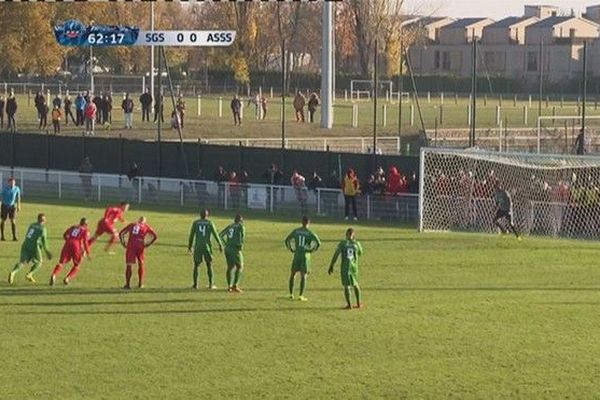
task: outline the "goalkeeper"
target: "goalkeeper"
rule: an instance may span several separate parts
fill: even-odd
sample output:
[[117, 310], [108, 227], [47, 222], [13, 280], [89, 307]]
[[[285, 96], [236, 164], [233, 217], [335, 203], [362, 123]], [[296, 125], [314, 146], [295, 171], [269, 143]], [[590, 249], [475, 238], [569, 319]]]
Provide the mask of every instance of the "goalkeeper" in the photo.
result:
[[518, 233], [514, 224], [513, 214], [512, 207], [512, 200], [510, 195], [502, 186], [498, 181], [495, 186], [495, 195], [496, 213], [494, 218], [494, 222], [497, 227], [501, 230], [502, 234], [507, 233], [507, 229], [502, 225], [501, 220], [506, 220], [509, 228], [520, 241], [520, 237]]

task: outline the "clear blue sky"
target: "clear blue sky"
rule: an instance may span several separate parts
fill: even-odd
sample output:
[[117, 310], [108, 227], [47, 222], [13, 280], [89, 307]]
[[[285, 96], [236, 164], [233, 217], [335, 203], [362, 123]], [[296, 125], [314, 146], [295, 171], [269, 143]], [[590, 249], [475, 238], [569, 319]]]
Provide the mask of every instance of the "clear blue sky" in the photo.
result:
[[518, 16], [523, 14], [523, 9], [524, 5], [544, 4], [555, 5], [567, 11], [573, 9], [579, 14], [585, 11], [585, 7], [591, 5], [600, 5], [600, 0], [555, 0], [537, 1], [515, 0], [406, 0], [407, 7], [407, 11], [416, 10], [420, 13], [425, 14], [445, 15], [455, 17], [472, 17], [487, 16], [497, 20], [507, 16]]

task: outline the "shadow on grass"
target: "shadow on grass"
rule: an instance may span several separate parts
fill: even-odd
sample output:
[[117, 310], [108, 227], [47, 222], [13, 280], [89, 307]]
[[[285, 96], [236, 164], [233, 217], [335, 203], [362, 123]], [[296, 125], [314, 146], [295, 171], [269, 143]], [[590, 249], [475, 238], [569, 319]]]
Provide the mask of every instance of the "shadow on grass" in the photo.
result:
[[328, 311], [343, 310], [339, 307], [309, 307], [303, 306], [301, 307], [273, 307], [269, 308], [265, 307], [235, 308], [226, 308], [186, 310], [149, 310], [131, 311], [127, 310], [111, 311], [106, 310], [74, 311], [50, 311], [46, 312], [38, 311], [15, 312], [10, 314], [23, 315], [156, 315], [179, 314], [207, 314], [259, 312], [271, 312], [318, 311]]

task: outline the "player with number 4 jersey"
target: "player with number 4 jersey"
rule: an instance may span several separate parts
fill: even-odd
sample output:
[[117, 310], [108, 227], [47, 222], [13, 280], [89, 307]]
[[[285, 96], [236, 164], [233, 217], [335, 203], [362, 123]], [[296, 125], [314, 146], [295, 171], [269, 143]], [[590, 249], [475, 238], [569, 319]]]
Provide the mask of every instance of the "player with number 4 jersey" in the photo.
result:
[[[226, 277], [229, 292], [241, 293], [242, 291], [239, 285], [244, 263], [242, 251], [245, 239], [245, 229], [242, 216], [238, 214], [235, 218], [233, 223], [220, 232], [219, 236], [225, 244], [225, 254], [227, 265]], [[233, 272], [235, 268], [235, 273]]]
[[353, 228], [349, 228], [346, 232], [346, 239], [340, 242], [337, 247], [330, 264], [328, 272], [331, 275], [334, 271], [334, 267], [339, 257], [341, 257], [341, 267], [340, 271], [341, 281], [344, 288], [344, 293], [347, 304], [345, 309], [352, 309], [350, 297], [350, 287], [354, 288], [356, 299], [356, 308], [361, 308], [362, 304], [361, 299], [361, 290], [358, 281], [358, 259], [364, 253], [360, 242], [355, 240], [355, 232]]
[[[144, 263], [145, 249], [155, 243], [158, 238], [156, 233], [151, 226], [146, 223], [146, 218], [143, 216], [138, 219], [137, 223], [132, 223], [126, 226], [119, 234], [120, 243], [126, 248], [126, 283], [123, 288], [127, 290], [130, 289], [130, 282], [132, 274], [132, 268], [137, 260], [138, 268], [138, 288], [144, 288], [145, 265]], [[146, 236], [151, 236], [150, 241], [146, 242]], [[127, 236], [127, 241], [125, 240]]]
[[79, 225], [72, 226], [65, 231], [63, 235], [65, 242], [63, 246], [59, 260], [52, 273], [50, 280], [50, 285], [54, 287], [57, 276], [63, 268], [63, 265], [71, 261], [73, 262], [73, 267], [63, 281], [65, 285], [69, 284], [71, 280], [75, 278], [79, 271], [80, 265], [82, 261], [83, 255], [87, 255], [88, 259], [91, 260], [89, 242], [88, 244], [89, 234], [87, 220], [86, 218], [81, 218]]
[[292, 231], [286, 238], [284, 242], [287, 249], [294, 253], [289, 280], [289, 298], [294, 300], [294, 285], [295, 277], [299, 272], [301, 276], [300, 289], [298, 300], [303, 301], [309, 300], [304, 295], [306, 285], [307, 277], [310, 273], [311, 261], [311, 254], [317, 251], [321, 244], [319, 237], [309, 229], [310, 219], [305, 216], [302, 220], [302, 226]]
[[207, 272], [209, 284], [207, 289], [214, 289], [218, 288], [214, 284], [214, 276], [212, 264], [213, 259], [212, 242], [213, 238], [219, 247], [219, 251], [223, 252], [223, 245], [218, 235], [218, 232], [213, 222], [208, 219], [209, 211], [205, 208], [200, 215], [201, 218], [193, 222], [189, 235], [188, 246], [188, 252], [193, 253], [193, 284], [192, 288], [198, 290], [199, 270], [200, 264], [205, 260], [207, 267]]

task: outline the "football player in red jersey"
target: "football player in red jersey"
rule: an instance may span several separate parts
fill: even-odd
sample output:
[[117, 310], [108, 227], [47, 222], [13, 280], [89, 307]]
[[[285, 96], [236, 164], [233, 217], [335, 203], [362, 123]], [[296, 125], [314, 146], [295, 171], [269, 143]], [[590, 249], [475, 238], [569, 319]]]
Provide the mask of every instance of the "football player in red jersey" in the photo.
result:
[[73, 262], [73, 267], [63, 281], [64, 285], [68, 285], [71, 280], [75, 278], [78, 272], [84, 255], [87, 255], [88, 260], [91, 260], [88, 239], [89, 241], [89, 232], [86, 218], [81, 218], [79, 225], [73, 225], [64, 232], [63, 237], [65, 241], [59, 260], [52, 273], [50, 280], [50, 285], [54, 286], [57, 275], [61, 272], [63, 265], [71, 261]]
[[129, 210], [129, 203], [125, 202], [121, 202], [119, 206], [111, 206], [106, 208], [103, 218], [98, 223], [96, 231], [93, 237], [90, 239], [89, 244], [92, 245], [102, 234], [107, 233], [111, 235], [110, 239], [104, 250], [108, 252], [113, 244], [118, 240], [118, 231], [115, 227], [116, 221], [125, 222], [123, 215]]
[[[132, 268], [137, 260], [138, 268], [138, 288], [144, 288], [144, 276], [145, 272], [144, 265], [144, 253], [145, 249], [155, 243], [158, 237], [155, 231], [146, 222], [146, 218], [141, 216], [136, 223], [132, 223], [128, 225], [120, 231], [119, 236], [120, 242], [126, 249], [126, 283], [123, 289], [130, 289], [130, 282], [132, 274]], [[151, 236], [150, 242], [146, 242], [146, 236]]]

